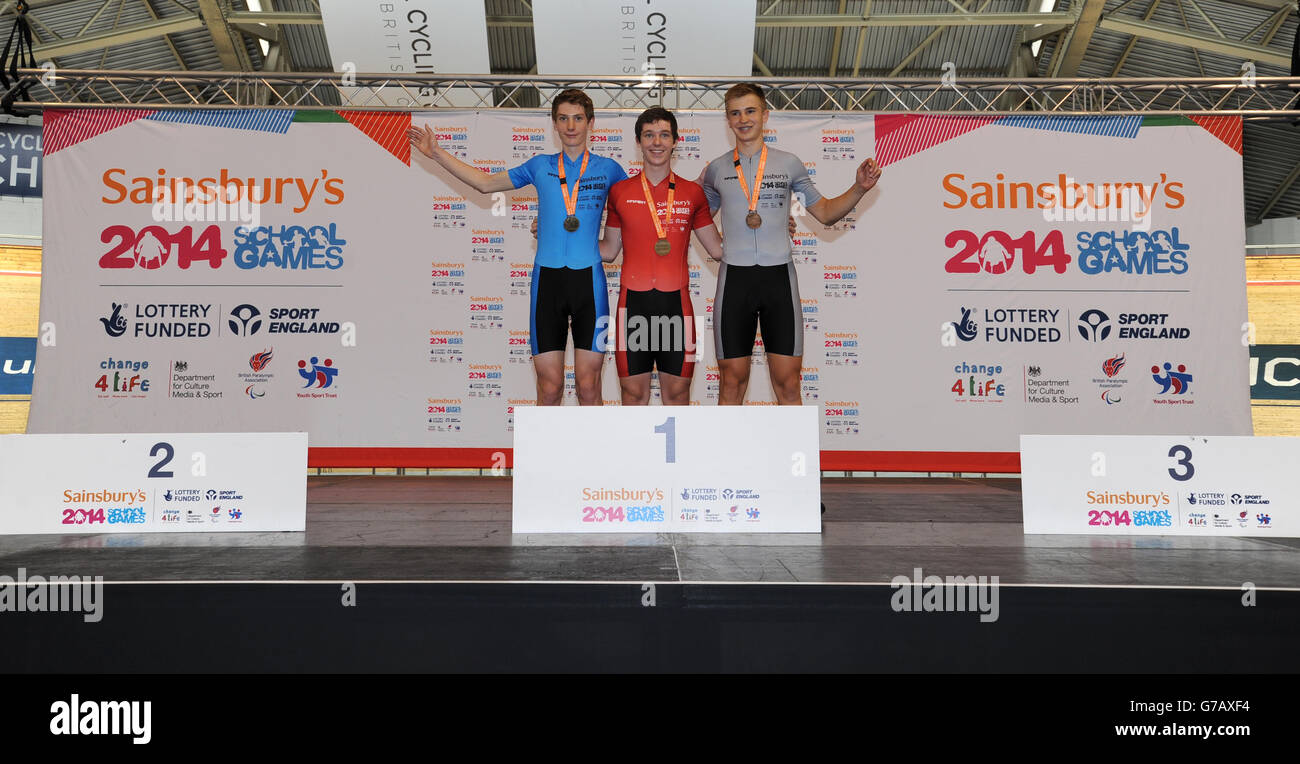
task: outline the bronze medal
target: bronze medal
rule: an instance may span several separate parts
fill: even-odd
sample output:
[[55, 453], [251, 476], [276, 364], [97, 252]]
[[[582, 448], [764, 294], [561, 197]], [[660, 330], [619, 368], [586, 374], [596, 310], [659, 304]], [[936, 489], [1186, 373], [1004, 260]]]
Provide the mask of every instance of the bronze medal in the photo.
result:
[[576, 216], [578, 193], [580, 187], [581, 179], [585, 173], [590, 153], [585, 149], [578, 177], [574, 184], [574, 190], [571, 196], [567, 182], [564, 164], [565, 158], [562, 152], [557, 156], [558, 176], [567, 214], [563, 224], [564, 229], [569, 232], [573, 232], [579, 229], [579, 220]]
[[762, 223], [762, 217], [756, 212], [751, 211], [747, 215], [745, 220], [748, 227], [752, 229], [758, 229]]
[[571, 232], [578, 230], [580, 224], [579, 220], [576, 216], [570, 215], [565, 218], [563, 226], [566, 231]]
[[654, 251], [661, 256], [665, 256], [669, 254], [671, 250], [671, 246], [667, 238], [659, 238], [654, 245]]

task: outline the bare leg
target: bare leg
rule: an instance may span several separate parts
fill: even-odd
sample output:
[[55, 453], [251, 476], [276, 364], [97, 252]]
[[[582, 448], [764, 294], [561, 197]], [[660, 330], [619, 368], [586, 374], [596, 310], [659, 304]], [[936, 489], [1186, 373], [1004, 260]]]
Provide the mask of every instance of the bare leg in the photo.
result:
[[554, 406], [561, 405], [563, 400], [564, 380], [564, 351], [549, 351], [533, 356], [537, 388], [537, 406]]
[[801, 405], [801, 379], [802, 357], [767, 353], [767, 359], [771, 383], [778, 405]]
[[719, 405], [743, 405], [750, 375], [751, 355], [738, 358], [728, 359], [719, 359], [720, 381], [720, 388]]
[[597, 352], [578, 348], [575, 352], [575, 378], [579, 405], [603, 405], [601, 375], [605, 354]]
[[678, 376], [660, 372], [659, 381], [661, 392], [662, 405], [689, 405], [691, 378]]

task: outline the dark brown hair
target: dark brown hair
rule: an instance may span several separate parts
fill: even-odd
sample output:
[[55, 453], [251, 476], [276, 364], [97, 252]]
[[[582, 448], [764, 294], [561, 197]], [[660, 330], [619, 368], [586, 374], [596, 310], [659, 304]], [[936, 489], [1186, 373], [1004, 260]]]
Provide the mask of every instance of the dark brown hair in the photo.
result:
[[558, 119], [558, 106], [565, 103], [581, 106], [589, 122], [594, 119], [594, 107], [591, 98], [581, 90], [571, 88], [561, 92], [553, 99], [551, 110], [552, 121]]

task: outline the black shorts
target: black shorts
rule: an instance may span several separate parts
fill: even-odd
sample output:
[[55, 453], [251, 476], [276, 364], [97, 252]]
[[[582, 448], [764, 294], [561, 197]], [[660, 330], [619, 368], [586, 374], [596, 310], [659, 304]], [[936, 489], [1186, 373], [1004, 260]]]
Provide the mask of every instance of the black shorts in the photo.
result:
[[682, 377], [690, 377], [693, 373], [695, 349], [695, 329], [692, 305], [687, 286], [673, 293], [655, 290], [638, 291], [620, 290], [616, 318], [618, 323], [615, 350], [615, 359], [619, 378], [652, 372], [656, 366], [660, 372]]
[[718, 275], [713, 327], [716, 353], [719, 359], [741, 358], [753, 354], [756, 330], [761, 327], [765, 352], [791, 356], [803, 356], [803, 318], [794, 263], [770, 266], [734, 266], [722, 263]]
[[575, 348], [605, 353], [609, 314], [607, 283], [603, 267], [595, 266], [579, 270], [564, 268], [552, 268], [535, 265], [531, 285], [530, 340], [532, 354], [565, 350], [571, 325]]

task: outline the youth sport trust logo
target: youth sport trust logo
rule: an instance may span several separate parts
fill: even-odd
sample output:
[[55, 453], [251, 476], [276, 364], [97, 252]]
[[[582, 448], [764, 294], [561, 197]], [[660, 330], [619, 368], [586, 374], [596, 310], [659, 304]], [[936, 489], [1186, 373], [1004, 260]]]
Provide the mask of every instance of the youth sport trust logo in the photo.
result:
[[306, 360], [298, 360], [298, 373], [306, 382], [302, 389], [313, 389], [311, 393], [297, 392], [297, 398], [338, 398], [337, 393], [323, 391], [334, 386], [335, 378], [339, 373], [339, 368], [334, 365], [333, 359], [326, 357], [323, 361], [317, 356], [313, 356]]
[[1192, 405], [1195, 401], [1190, 398], [1190, 387], [1194, 376], [1188, 372], [1185, 364], [1178, 364], [1175, 368], [1170, 362], [1166, 362], [1161, 365], [1152, 365], [1151, 370], [1153, 380], [1160, 388], [1158, 394], [1177, 397], [1154, 398], [1152, 402], [1162, 405]]

